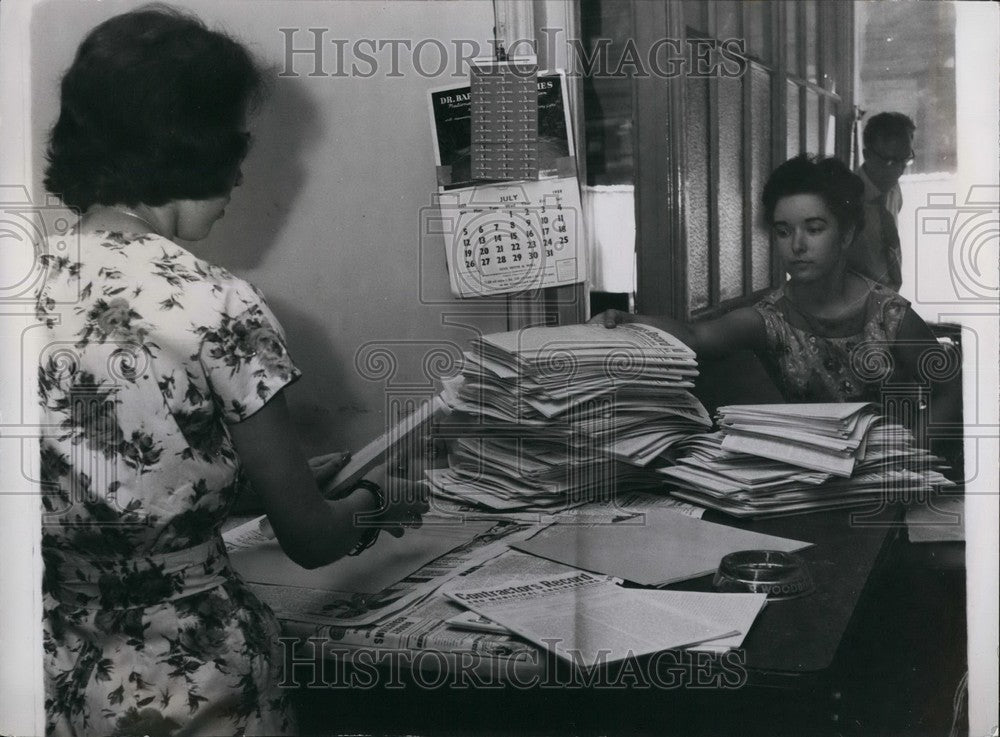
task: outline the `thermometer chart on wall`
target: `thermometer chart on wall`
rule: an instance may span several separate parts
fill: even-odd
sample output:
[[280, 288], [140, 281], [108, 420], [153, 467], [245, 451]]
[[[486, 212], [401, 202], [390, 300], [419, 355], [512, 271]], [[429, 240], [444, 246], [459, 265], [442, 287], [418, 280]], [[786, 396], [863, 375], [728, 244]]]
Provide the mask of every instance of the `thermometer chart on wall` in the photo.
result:
[[586, 278], [580, 251], [579, 224], [580, 203], [577, 180], [572, 178], [485, 185], [441, 194], [438, 201], [446, 250], [446, 257], [452, 293], [462, 298], [502, 294], [576, 283]]

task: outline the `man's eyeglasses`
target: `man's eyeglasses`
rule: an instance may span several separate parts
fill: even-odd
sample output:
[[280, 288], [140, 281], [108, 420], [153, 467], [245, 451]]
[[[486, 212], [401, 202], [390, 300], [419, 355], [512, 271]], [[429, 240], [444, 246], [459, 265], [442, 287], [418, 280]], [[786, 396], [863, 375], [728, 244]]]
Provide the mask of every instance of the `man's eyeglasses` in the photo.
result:
[[893, 158], [884, 156], [870, 149], [867, 152], [886, 166], [891, 167], [900, 165], [907, 166], [911, 165], [916, 158], [912, 149], [906, 158]]

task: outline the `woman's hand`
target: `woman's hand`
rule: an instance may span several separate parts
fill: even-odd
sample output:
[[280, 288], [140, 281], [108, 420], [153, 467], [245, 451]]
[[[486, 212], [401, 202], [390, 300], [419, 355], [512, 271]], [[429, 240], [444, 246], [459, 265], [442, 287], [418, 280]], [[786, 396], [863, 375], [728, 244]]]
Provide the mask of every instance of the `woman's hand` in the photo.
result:
[[598, 314], [590, 319], [589, 323], [600, 324], [612, 329], [620, 324], [633, 323], [645, 324], [671, 334], [694, 351], [698, 358], [722, 358], [742, 349], [766, 350], [766, 332], [763, 319], [756, 309], [742, 306], [717, 318], [691, 323], [686, 323], [664, 316], [653, 316], [629, 313], [613, 309]]
[[[377, 497], [364, 487], [358, 487], [340, 499], [327, 502], [334, 514], [339, 515], [344, 504], [357, 503], [355, 508], [363, 510], [354, 513], [353, 527], [363, 529], [375, 526], [395, 537], [402, 537], [407, 528], [415, 529], [422, 526], [422, 517], [429, 509], [429, 492], [426, 483], [398, 477], [386, 477], [384, 466], [366, 479], [378, 485], [387, 503], [382, 509], [376, 509]], [[262, 533], [269, 538], [275, 538], [275, 533], [266, 515], [260, 521], [259, 526]], [[342, 458], [332, 456], [350, 455], [334, 453], [320, 458], [329, 458], [328, 464], [336, 465]], [[317, 468], [326, 469], [326, 465], [322, 463], [314, 464], [311, 458], [310, 465], [315, 472]]]
[[385, 466], [391, 476], [404, 478], [415, 481], [424, 479], [427, 470], [441, 467], [447, 465], [446, 458], [448, 453], [447, 442], [443, 439], [432, 434], [405, 445], [402, 449], [393, 449], [386, 455]]
[[[260, 496], [277, 540], [289, 558], [304, 568], [311, 569], [325, 565], [352, 552], [364, 530], [362, 521], [365, 517], [372, 518], [378, 507], [374, 494], [360, 489], [332, 504], [323, 499], [312, 471], [333, 472], [339, 460], [335, 458], [311, 468], [298, 445], [283, 393], [279, 391], [259, 410], [242, 421], [228, 426], [234, 445], [240, 457], [246, 477]], [[374, 480], [383, 482], [389, 502], [386, 511], [375, 517], [375, 522], [397, 536], [403, 533], [403, 525], [415, 525], [428, 507], [426, 487], [403, 483], [385, 483], [384, 473], [374, 475]]]
[[607, 328], [613, 328], [620, 324], [640, 322], [650, 322], [650, 318], [614, 309], [609, 309], [594, 316], [587, 322], [591, 324], [600, 324]]
[[[381, 509], [359, 515], [357, 521], [361, 525], [376, 525], [395, 537], [402, 537], [406, 528], [419, 528], [422, 524], [422, 518], [429, 510], [429, 488], [426, 482], [395, 476], [391, 476], [386, 473], [387, 466], [382, 466], [365, 478], [380, 486], [387, 504]], [[360, 489], [356, 492], [371, 493]]]
[[310, 458], [308, 462], [311, 471], [321, 492], [326, 495], [328, 489], [339, 472], [351, 459], [351, 452], [335, 452]]

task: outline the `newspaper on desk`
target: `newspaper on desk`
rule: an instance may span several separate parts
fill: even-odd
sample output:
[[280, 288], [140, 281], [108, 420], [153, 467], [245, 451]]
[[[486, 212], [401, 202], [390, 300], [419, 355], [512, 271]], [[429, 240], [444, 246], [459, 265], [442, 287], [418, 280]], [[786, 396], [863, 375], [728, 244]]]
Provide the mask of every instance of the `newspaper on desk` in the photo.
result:
[[[564, 503], [560, 509], [551, 512], [529, 511], [524, 512], [505, 511], [501, 518], [505, 521], [514, 521], [519, 523], [548, 525], [555, 524], [567, 525], [608, 524], [635, 517], [647, 511], [657, 509], [668, 509], [696, 518], [701, 518], [705, 509], [664, 494], [635, 491], [618, 492], [611, 499], [599, 502]], [[435, 512], [466, 520], [498, 520], [498, 514], [458, 499], [435, 497], [434, 502]]]
[[[343, 626], [351, 626], [372, 624], [416, 603], [445, 582], [503, 553], [510, 544], [526, 540], [553, 522], [584, 524], [602, 524], [636, 516], [650, 510], [668, 507], [699, 518], [700, 508], [657, 494], [630, 493], [620, 495], [610, 502], [567, 509], [556, 515], [541, 517], [536, 514], [525, 514], [513, 520], [506, 514], [502, 520], [453, 504], [435, 500], [435, 514], [451, 522], [493, 522], [491, 526], [479, 532], [468, 542], [429, 563], [407, 577], [375, 594], [353, 591], [328, 591], [299, 587], [250, 584], [258, 594], [284, 620], [324, 625], [333, 622]], [[273, 543], [272, 537], [262, 530], [262, 516], [227, 531], [223, 537], [230, 552]]]
[[746, 617], [733, 616], [734, 606], [741, 606], [754, 618], [766, 601], [763, 594], [737, 594], [739, 605], [731, 600], [732, 595], [629, 589], [620, 587], [609, 577], [576, 570], [561, 574], [502, 579], [485, 587], [467, 588], [469, 582], [450, 583], [444, 592], [449, 598], [521, 635], [541, 647], [549, 648], [562, 659], [586, 669], [624, 659], [741, 635], [737, 621]]
[[[503, 679], [526, 679], [541, 676], [547, 666], [543, 649], [495, 625], [485, 631], [469, 631], [467, 627], [450, 623], [465, 610], [446, 595], [445, 591], [494, 588], [504, 582], [577, 575], [580, 571], [564, 564], [511, 550], [507, 545], [531, 538], [546, 525], [499, 521], [463, 545], [374, 596], [348, 592], [324, 592], [290, 587], [250, 585], [256, 593], [279, 613], [287, 632], [329, 647], [326, 655], [337, 654], [351, 658], [363, 651], [374, 657], [407, 657], [410, 665], [458, 668], [467, 675], [473, 671], [481, 677], [503, 674]], [[696, 611], [728, 626], [716, 629], [740, 633], [692, 648], [718, 652], [739, 645], [764, 602], [722, 600], [749, 596], [656, 591], [647, 594], [664, 598], [664, 607], [669, 597], [703, 597], [698, 601], [672, 602], [684, 614]], [[624, 496], [614, 505], [597, 504], [566, 511], [569, 517], [585, 524], [603, 523], [663, 507], [663, 496], [637, 494]], [[252, 545], [254, 525], [247, 525], [243, 540]]]
[[[507, 549], [508, 542], [526, 539], [539, 531], [542, 527], [514, 523], [498, 522], [481, 530], [469, 541], [425, 565], [415, 572], [375, 594], [361, 592], [320, 590], [309, 588], [249, 583], [254, 592], [274, 610], [280, 619], [317, 625], [359, 626], [372, 624], [420, 601], [453, 577], [498, 555]], [[259, 520], [254, 520], [229, 532], [224, 536], [228, 547], [252, 545], [271, 539], [259, 531]]]
[[[537, 575], [556, 576], [576, 572], [563, 564], [508, 550], [487, 558], [499, 548], [490, 543], [467, 555], [461, 563], [456, 559], [450, 571], [439, 575], [432, 592], [400, 610], [395, 608], [390, 615], [367, 627], [325, 626], [317, 630], [292, 621], [286, 622], [286, 628], [293, 634], [322, 638], [344, 650], [404, 651], [414, 654], [431, 652], [486, 673], [499, 673], [520, 678], [539, 674], [545, 666], [539, 648], [508, 632], [472, 632], [451, 626], [449, 620], [464, 610], [441, 592], [437, 585], [485, 586], [497, 581], [509, 581]], [[518, 528], [498, 543], [504, 548], [509, 540], [529, 537], [540, 528], [513, 524], [508, 527]], [[432, 571], [424, 570], [421, 575], [430, 575]]]

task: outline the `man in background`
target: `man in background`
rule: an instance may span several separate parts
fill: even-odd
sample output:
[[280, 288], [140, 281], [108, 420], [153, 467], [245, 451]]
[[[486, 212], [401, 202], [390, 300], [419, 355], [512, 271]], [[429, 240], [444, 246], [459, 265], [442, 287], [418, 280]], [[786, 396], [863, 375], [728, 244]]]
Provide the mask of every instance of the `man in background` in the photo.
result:
[[902, 196], [898, 181], [908, 165], [913, 161], [913, 140], [915, 125], [908, 116], [897, 112], [886, 112], [875, 115], [866, 123], [863, 133], [863, 163], [857, 171], [865, 185], [865, 223], [863, 231], [859, 233], [848, 256], [850, 268], [898, 292], [901, 284], [901, 259], [897, 220], [902, 204]]

